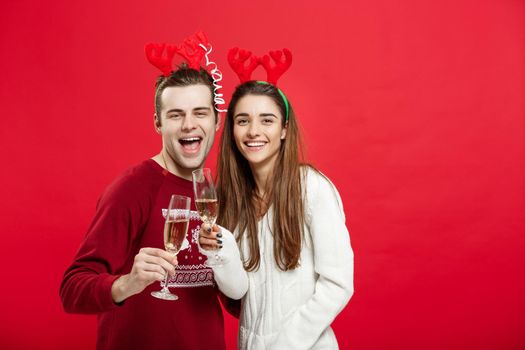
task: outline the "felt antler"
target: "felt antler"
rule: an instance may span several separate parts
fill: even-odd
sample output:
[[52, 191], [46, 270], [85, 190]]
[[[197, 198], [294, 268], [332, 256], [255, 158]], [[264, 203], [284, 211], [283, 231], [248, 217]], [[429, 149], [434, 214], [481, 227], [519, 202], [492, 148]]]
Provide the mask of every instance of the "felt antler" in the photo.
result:
[[[255, 70], [259, 63], [259, 59], [249, 51], [244, 50], [237, 47], [231, 48], [228, 53], [228, 61], [231, 67], [239, 77], [241, 83], [251, 80], [251, 73]], [[247, 60], [248, 64], [246, 65]]]
[[172, 45], [162, 44], [148, 43], [145, 47], [145, 52], [148, 60], [151, 64], [160, 69], [164, 76], [169, 76], [173, 70], [172, 65], [173, 57], [175, 53], [177, 48]]
[[[283, 50], [271, 51], [260, 59], [260, 62], [266, 71], [267, 73], [267, 81], [272, 84], [276, 86], [278, 80], [282, 75], [290, 66], [292, 62], [292, 55], [289, 49], [284, 48]], [[270, 61], [270, 57], [272, 58], [275, 64], [273, 68]]]
[[208, 45], [208, 40], [206, 36], [203, 32], [198, 32], [191, 36], [185, 39], [181, 45], [177, 48], [176, 52], [185, 59], [188, 63], [190, 68], [198, 70], [200, 69], [200, 63], [202, 59], [206, 53], [206, 49], [204, 49], [199, 45], [203, 44], [207, 49]]

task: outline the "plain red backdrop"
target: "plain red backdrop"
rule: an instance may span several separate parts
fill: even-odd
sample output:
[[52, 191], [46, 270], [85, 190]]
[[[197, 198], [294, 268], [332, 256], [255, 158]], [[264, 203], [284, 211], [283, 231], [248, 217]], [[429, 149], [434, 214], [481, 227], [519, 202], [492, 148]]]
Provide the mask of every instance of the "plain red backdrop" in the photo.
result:
[[[212, 55], [225, 74], [225, 93], [229, 94], [238, 80], [226, 63], [226, 49], [237, 45], [263, 55], [267, 50], [288, 47], [294, 52], [294, 64], [279, 83], [293, 103], [305, 133], [309, 159], [332, 179], [342, 195], [355, 253], [355, 296], [333, 324], [342, 349], [525, 349], [525, 281], [523, 277], [525, 238], [525, 2], [516, 0], [470, 1], [366, 0], [282, 1], [135, 2], [125, 1], [18, 1], [0, 3], [0, 103], [2, 114], [0, 137], [2, 155], [0, 224], [2, 228], [0, 340], [1, 349], [92, 349], [95, 342], [95, 317], [64, 314], [58, 295], [59, 283], [78, 246], [93, 215], [96, 200], [107, 184], [122, 170], [158, 152], [161, 143], [153, 128], [153, 87], [157, 72], [145, 59], [142, 46], [147, 42], [177, 42], [198, 29], [206, 31], [215, 48]], [[232, 350], [236, 339], [235, 321], [228, 317], [226, 339]], [[214, 167], [216, 148], [208, 164]], [[254, 76], [264, 78], [262, 70]]]

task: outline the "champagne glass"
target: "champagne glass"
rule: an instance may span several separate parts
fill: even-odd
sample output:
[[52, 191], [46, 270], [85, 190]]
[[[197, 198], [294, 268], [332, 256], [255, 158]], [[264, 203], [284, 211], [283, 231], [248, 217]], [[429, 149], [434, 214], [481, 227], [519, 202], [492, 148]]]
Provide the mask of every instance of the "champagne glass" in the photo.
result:
[[[218, 204], [216, 191], [211, 172], [209, 168], [205, 168], [201, 169], [195, 170], [192, 173], [193, 185], [195, 197], [195, 204], [202, 221], [211, 227], [214, 225], [218, 214]], [[217, 250], [211, 260], [209, 256], [205, 264], [210, 267], [218, 267], [222, 266], [222, 259]]]
[[[177, 195], [172, 195], [170, 201], [164, 227], [164, 240], [165, 250], [175, 257], [181, 249], [187, 233], [189, 223], [191, 199], [189, 197]], [[178, 296], [169, 292], [168, 285], [169, 275], [166, 271], [166, 276], [162, 290], [152, 292], [151, 295], [157, 298], [165, 300], [177, 300]]]

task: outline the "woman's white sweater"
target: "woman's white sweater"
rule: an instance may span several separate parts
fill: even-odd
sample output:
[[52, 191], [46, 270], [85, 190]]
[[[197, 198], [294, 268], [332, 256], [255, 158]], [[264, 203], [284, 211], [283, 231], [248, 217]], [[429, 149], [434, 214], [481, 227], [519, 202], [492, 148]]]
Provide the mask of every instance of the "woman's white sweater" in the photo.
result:
[[[279, 349], [277, 350], [338, 349], [337, 341], [330, 325], [339, 312], [345, 307], [353, 293], [353, 255], [348, 231], [345, 225], [345, 217], [340, 197], [335, 187], [325, 176], [307, 167], [304, 186], [306, 196], [305, 205], [305, 221], [304, 238], [299, 267], [290, 271], [281, 271], [276, 264], [273, 251], [273, 237], [271, 231], [273, 216], [272, 207], [258, 224], [258, 229], [261, 261], [258, 269], [248, 273], [249, 286], [248, 291], [242, 300], [239, 335], [239, 349], [246, 350]], [[241, 246], [242, 255], [246, 258], [249, 253], [247, 241], [243, 239]]]

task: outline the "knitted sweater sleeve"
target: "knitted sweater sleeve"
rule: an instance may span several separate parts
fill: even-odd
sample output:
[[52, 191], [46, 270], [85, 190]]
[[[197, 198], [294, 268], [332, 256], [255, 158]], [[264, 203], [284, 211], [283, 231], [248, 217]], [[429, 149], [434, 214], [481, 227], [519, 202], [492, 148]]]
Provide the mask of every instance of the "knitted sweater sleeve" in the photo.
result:
[[[223, 263], [222, 266], [212, 267], [215, 280], [221, 292], [229, 298], [236, 300], [240, 299], [244, 296], [248, 289], [248, 277], [241, 260], [239, 250], [234, 235], [224, 227], [219, 226], [222, 234], [223, 247], [219, 252]], [[207, 256], [208, 258], [212, 258], [215, 253], [214, 251], [209, 251], [199, 248], [201, 253]]]
[[132, 255], [134, 247], [134, 240], [139, 232], [145, 209], [141, 209], [140, 204], [145, 199], [137, 197], [134, 184], [116, 183], [109, 187], [98, 202], [95, 216], [73, 262], [65, 272], [60, 288], [60, 295], [64, 309], [67, 313], [75, 313], [92, 314], [108, 311], [118, 306], [113, 301], [111, 294], [111, 288], [114, 281], [124, 273], [123, 269]]
[[313, 346], [324, 331], [347, 304], [353, 293], [353, 253], [350, 243], [349, 233], [345, 225], [345, 218], [339, 193], [330, 181], [323, 175], [310, 169], [307, 176], [307, 197], [305, 214], [312, 241], [314, 254], [314, 269], [318, 276], [315, 286], [315, 292], [307, 302], [297, 309], [290, 319], [284, 325], [275, 344], [287, 349], [307, 349]]

